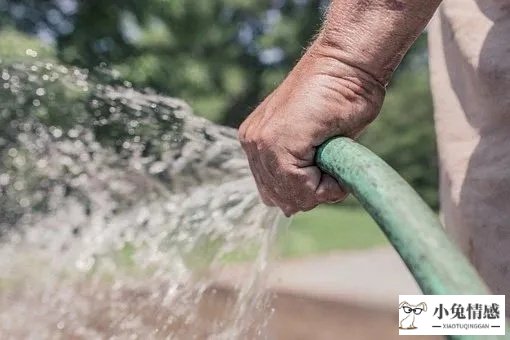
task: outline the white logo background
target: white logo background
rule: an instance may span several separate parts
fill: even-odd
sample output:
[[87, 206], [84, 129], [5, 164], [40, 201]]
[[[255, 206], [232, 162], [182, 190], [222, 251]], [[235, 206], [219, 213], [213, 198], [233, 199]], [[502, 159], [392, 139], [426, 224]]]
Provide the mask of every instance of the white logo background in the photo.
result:
[[[399, 317], [397, 327], [411, 328], [414, 324], [414, 329], [399, 329], [399, 335], [505, 335], [505, 295], [399, 295]], [[426, 311], [424, 307], [423, 302], [426, 306]]]

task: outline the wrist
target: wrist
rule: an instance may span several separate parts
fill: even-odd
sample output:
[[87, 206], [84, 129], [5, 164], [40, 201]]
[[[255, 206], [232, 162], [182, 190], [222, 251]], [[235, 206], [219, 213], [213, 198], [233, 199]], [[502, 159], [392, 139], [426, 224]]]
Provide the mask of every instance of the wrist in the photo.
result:
[[439, 4], [441, 0], [430, 0], [425, 2], [417, 0], [400, 1], [388, 0], [376, 0], [368, 2], [360, 2], [356, 0], [332, 0], [324, 26], [315, 43], [319, 46], [323, 53], [344, 63], [360, 69], [369, 74], [384, 86], [388, 83], [394, 71], [409, 48], [423, 29]]
[[386, 87], [394, 71], [400, 62], [402, 55], [393, 53], [391, 55], [386, 51], [379, 51], [373, 45], [370, 40], [362, 42], [360, 37], [357, 37], [359, 44], [352, 44], [343, 41], [349, 41], [353, 39], [347, 36], [342, 36], [338, 33], [329, 30], [325, 27], [314, 43], [314, 50], [323, 57], [330, 58], [359, 71], [372, 79], [383, 87]]
[[335, 82], [343, 84], [342, 88], [351, 91], [353, 95], [364, 97], [368, 100], [384, 97], [385, 93], [385, 84], [379, 79], [358, 64], [340, 56], [338, 51], [330, 46], [325, 46], [319, 37], [310, 47], [302, 59], [308, 65], [304, 68], [310, 73], [324, 75]]
[[[355, 66], [346, 63], [329, 55], [327, 50], [323, 49], [321, 45], [314, 43], [307, 51], [290, 75], [291, 87], [298, 88], [300, 84], [310, 84], [314, 92], [314, 96], [310, 96], [310, 100], [322, 99], [327, 103], [328, 109], [324, 110], [323, 114], [330, 117], [331, 121], [338, 122], [327, 126], [332, 129], [327, 136], [342, 135], [354, 138], [372, 121], [377, 117], [383, 102], [385, 94], [385, 87], [369, 73]], [[320, 142], [324, 141], [321, 136]]]

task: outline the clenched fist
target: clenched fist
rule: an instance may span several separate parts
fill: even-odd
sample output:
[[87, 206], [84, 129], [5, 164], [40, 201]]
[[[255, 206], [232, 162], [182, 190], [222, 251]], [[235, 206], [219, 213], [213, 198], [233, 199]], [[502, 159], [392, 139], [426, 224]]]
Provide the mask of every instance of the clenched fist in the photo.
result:
[[308, 50], [283, 83], [256, 108], [243, 123], [239, 130], [239, 138], [246, 153], [261, 196], [265, 204], [280, 207], [287, 217], [297, 212], [310, 210], [322, 202], [336, 202], [344, 199], [347, 193], [334, 178], [320, 171], [314, 162], [316, 148], [329, 138], [340, 135], [354, 138], [376, 117], [380, 110], [385, 92], [384, 85], [362, 69], [343, 62], [330, 51], [331, 47], [321, 44], [319, 38]]

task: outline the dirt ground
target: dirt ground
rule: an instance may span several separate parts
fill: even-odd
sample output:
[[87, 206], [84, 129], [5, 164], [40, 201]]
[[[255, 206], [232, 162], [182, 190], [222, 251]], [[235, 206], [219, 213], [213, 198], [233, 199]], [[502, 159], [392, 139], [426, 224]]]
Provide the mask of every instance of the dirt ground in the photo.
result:
[[[22, 297], [14, 295], [0, 303], [0, 339], [4, 340], [43, 339], [87, 340], [92, 339], [116, 339], [237, 340], [267, 339], [272, 340], [383, 340], [395, 339], [402, 340], [407, 337], [398, 336], [398, 326], [397, 314], [386, 310], [369, 309], [332, 301], [323, 300], [313, 297], [298, 296], [288, 293], [271, 293], [269, 305], [265, 308], [254, 312], [247, 321], [254, 326], [247, 332], [235, 335], [228, 332], [218, 336], [218, 329], [229, 329], [238, 311], [234, 309], [236, 294], [229, 288], [213, 288], [206, 290], [198, 301], [196, 317], [191, 319], [175, 315], [173, 305], [165, 305], [152, 298], [155, 289], [117, 291], [114, 296], [107, 293], [81, 287], [74, 302], [65, 312], [68, 317], [70, 313], [74, 316], [61, 325], [62, 315], [58, 316], [49, 309], [43, 314], [38, 305], [40, 301], [24, 301]], [[21, 305], [30, 309], [23, 309], [24, 314], [5, 322], [1, 318], [18, 312]], [[92, 309], [85, 312], [80, 307], [85, 300]], [[266, 319], [267, 325], [261, 334], [258, 325]], [[130, 311], [129, 315], [117, 313], [126, 309]], [[422, 339], [440, 339], [432, 337], [422, 337]], [[267, 314], [271, 312], [271, 317], [267, 320]], [[33, 331], [37, 329], [36, 338]], [[115, 309], [120, 305], [123, 309]]]
[[[199, 294], [184, 288], [182, 296], [165, 302], [169, 289], [167, 284], [151, 281], [138, 283], [135, 288], [116, 288], [105, 282], [96, 285], [86, 281], [62, 286], [51, 298], [43, 298], [37, 291], [27, 294], [27, 290], [13, 289], [8, 293], [0, 291], [0, 340], [49, 339], [61, 340], [129, 339], [157, 340], [161, 339], [182, 340], [260, 340], [402, 340], [407, 338], [398, 334], [398, 311], [393, 309], [398, 293], [416, 294], [417, 287], [396, 253], [390, 249], [376, 249], [371, 251], [336, 254], [314, 258], [279, 263], [266, 278], [268, 285], [265, 292], [256, 298], [247, 310], [236, 305], [237, 292], [235, 288], [248, 276], [246, 266], [232, 267], [209, 288]], [[419, 339], [441, 339], [438, 337], [422, 337]]]
[[355, 306], [346, 305], [330, 301], [323, 301], [310, 298], [281, 294], [276, 296], [273, 302], [275, 313], [269, 324], [268, 331], [272, 338], [280, 340], [338, 340], [342, 339], [351, 340], [369, 340], [404, 339], [398, 336], [398, 315], [382, 310], [370, 310]]
[[[399, 293], [417, 293], [416, 284], [396, 253], [390, 249], [375, 249], [370, 251], [343, 253], [277, 263], [265, 278], [266, 286], [246, 305], [236, 303], [238, 294], [235, 287], [244, 287], [243, 281], [249, 276], [250, 268], [244, 265], [228, 267], [224, 274], [213, 280], [214, 284], [204, 291], [194, 291], [183, 285], [181, 291], [168, 300], [169, 284], [151, 280], [118, 288], [106, 281], [90, 282], [86, 280], [65, 283], [49, 295], [38, 292], [39, 287], [12, 288], [8, 293], [0, 291], [0, 340], [48, 339], [63, 340], [127, 339], [216, 340], [399, 340], [407, 338], [398, 334], [398, 312], [394, 303]], [[441, 339], [438, 337], [421, 337], [421, 339]]]
[[[322, 300], [311, 297], [297, 296], [286, 293], [276, 293], [271, 300], [271, 305], [275, 312], [269, 320], [267, 330], [268, 338], [278, 340], [386, 340], [395, 339], [402, 340], [407, 338], [416, 339], [413, 337], [398, 336], [398, 313], [392, 313], [385, 310], [369, 309], [357, 306], [344, 304], [333, 301]], [[221, 295], [228, 295], [228, 292], [219, 292], [214, 299], [222, 299]], [[439, 337], [422, 337], [419, 339], [442, 339]]]

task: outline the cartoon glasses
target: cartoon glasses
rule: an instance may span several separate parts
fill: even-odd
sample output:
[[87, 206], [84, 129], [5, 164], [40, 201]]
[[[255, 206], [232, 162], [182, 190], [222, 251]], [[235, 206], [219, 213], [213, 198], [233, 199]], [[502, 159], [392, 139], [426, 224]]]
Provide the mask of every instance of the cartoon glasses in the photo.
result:
[[423, 308], [415, 307], [417, 308], [412, 308], [408, 306], [403, 306], [402, 308], [405, 313], [410, 314], [412, 312], [416, 315], [420, 315], [423, 310]]

